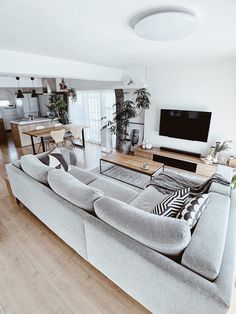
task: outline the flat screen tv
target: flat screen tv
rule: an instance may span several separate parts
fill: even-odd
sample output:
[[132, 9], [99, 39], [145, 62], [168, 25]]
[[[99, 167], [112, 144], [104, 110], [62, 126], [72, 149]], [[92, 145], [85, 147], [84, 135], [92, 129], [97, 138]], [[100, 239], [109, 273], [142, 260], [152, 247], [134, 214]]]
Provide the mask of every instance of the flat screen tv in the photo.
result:
[[165, 109], [161, 109], [160, 123], [159, 134], [165, 136], [183, 139], [196, 141], [207, 142], [210, 124], [211, 118], [211, 112], [192, 111], [180, 110]]

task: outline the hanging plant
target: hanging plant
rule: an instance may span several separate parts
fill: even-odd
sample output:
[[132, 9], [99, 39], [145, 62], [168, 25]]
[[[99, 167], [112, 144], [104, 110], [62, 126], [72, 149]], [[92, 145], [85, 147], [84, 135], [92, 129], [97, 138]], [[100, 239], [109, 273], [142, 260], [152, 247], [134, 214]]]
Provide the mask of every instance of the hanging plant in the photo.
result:
[[77, 95], [76, 90], [77, 89], [70, 87], [67, 92], [68, 96], [71, 97], [72, 101], [75, 102], [77, 101]]
[[149, 109], [151, 103], [149, 97], [150, 99], [151, 95], [147, 90], [146, 88], [142, 88], [138, 89], [132, 94], [137, 96], [135, 101], [136, 105], [137, 108], [142, 109]]

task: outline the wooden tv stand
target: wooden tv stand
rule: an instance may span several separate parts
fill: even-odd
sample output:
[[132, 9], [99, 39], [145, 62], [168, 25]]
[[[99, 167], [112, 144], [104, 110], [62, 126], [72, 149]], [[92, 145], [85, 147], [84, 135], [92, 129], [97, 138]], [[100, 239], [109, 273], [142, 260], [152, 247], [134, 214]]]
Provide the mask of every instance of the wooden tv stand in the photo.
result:
[[204, 164], [200, 158], [179, 153], [162, 150], [158, 148], [154, 148], [149, 150], [147, 149], [142, 149], [140, 146], [134, 149], [134, 156], [138, 156], [152, 160], [163, 163], [167, 166], [180, 169], [194, 173], [201, 176], [208, 177], [212, 176], [216, 170], [216, 165]]

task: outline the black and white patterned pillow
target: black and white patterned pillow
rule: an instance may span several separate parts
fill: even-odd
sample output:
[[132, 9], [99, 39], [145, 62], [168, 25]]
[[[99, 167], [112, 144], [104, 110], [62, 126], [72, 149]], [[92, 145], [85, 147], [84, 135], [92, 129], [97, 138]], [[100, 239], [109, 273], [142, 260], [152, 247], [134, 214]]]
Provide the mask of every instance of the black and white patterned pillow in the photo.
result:
[[40, 158], [40, 161], [46, 165], [56, 169], [63, 169], [67, 172], [71, 169], [65, 160], [62, 154], [58, 148], [56, 148], [48, 154]]
[[179, 190], [166, 197], [161, 203], [156, 205], [152, 212], [154, 214], [170, 217], [176, 217], [179, 212], [186, 204], [188, 200], [190, 189], [191, 188], [184, 188], [186, 189]]
[[183, 219], [187, 221], [189, 225], [190, 229], [191, 229], [195, 226], [201, 215], [205, 209], [209, 201], [209, 194], [202, 194], [202, 195], [194, 197], [190, 202], [186, 204], [184, 208], [180, 211], [176, 218]]

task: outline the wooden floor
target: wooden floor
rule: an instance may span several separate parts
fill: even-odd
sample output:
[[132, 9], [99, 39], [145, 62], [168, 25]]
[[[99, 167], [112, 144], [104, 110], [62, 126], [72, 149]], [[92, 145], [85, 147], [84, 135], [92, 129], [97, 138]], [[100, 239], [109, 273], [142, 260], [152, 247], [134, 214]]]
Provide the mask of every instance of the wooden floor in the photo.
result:
[[[71, 249], [26, 209], [18, 207], [8, 195], [5, 183], [3, 178], [6, 174], [4, 164], [14, 160], [26, 153], [31, 153], [31, 148], [21, 149], [16, 149], [9, 134], [7, 143], [0, 146], [0, 305], [6, 313], [28, 314], [45, 313], [121, 313], [149, 313], [146, 309], [130, 297]], [[99, 145], [87, 144], [85, 152], [80, 148], [75, 149], [81, 167], [91, 169], [98, 166], [98, 159], [101, 154]], [[235, 290], [230, 314], [236, 313], [236, 293]]]
[[[13, 160], [26, 153], [31, 153], [31, 148], [21, 149], [16, 149], [9, 135], [9, 145], [0, 145], [0, 305], [6, 313], [28, 314], [45, 313], [130, 313], [147, 313], [149, 312], [119, 288], [77, 254], [45, 226], [32, 214], [26, 208], [19, 208], [9, 196], [3, 179], [6, 174], [4, 164]], [[75, 149], [81, 167], [91, 169], [97, 167], [100, 154], [100, 146], [88, 144], [86, 150]]]

